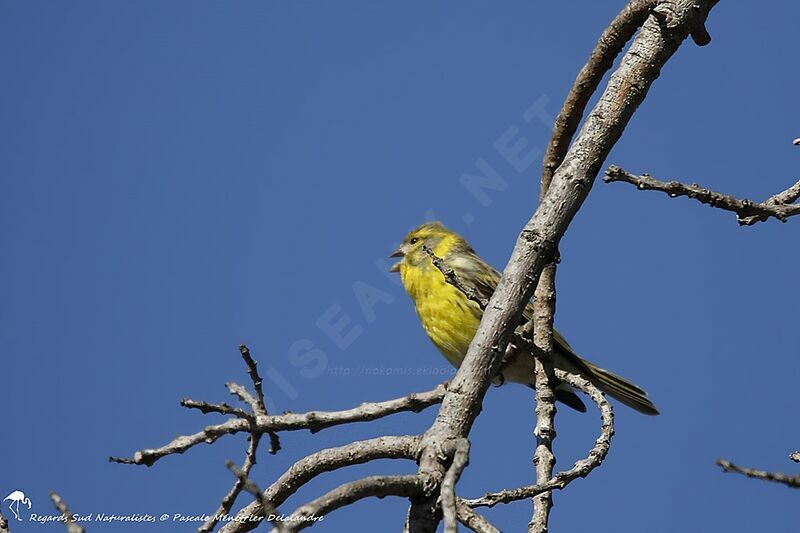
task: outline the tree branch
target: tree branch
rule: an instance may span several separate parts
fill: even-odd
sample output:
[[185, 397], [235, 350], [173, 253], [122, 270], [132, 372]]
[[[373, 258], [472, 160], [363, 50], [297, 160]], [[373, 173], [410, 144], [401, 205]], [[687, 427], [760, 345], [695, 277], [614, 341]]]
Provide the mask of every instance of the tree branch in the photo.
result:
[[198, 433], [177, 437], [162, 447], [137, 451], [132, 458], [109, 457], [110, 462], [150, 466], [163, 457], [175, 454], [181, 454], [195, 445], [202, 443], [211, 444], [224, 435], [255, 431], [259, 433], [286, 431], [308, 430], [313, 433], [333, 426], [350, 423], [370, 421], [401, 412], [411, 411], [418, 412], [443, 400], [447, 386], [443, 383], [432, 390], [382, 402], [364, 403], [355, 408], [339, 411], [314, 411], [301, 414], [288, 413], [283, 415], [265, 417], [256, 424], [255, 428], [251, 428], [247, 420], [239, 418], [230, 420], [221, 424], [208, 426]]
[[[303, 486], [320, 474], [348, 466], [361, 464], [378, 459], [415, 459], [418, 453], [418, 447], [421, 440], [420, 436], [387, 436], [354, 442], [344, 446], [322, 450], [297, 461], [268, 488], [263, 493], [265, 499], [273, 506], [278, 506]], [[221, 529], [221, 533], [239, 533], [255, 529], [265, 514], [264, 507], [257, 500], [238, 512], [237, 517], [243, 519], [230, 522]]]
[[445, 527], [444, 533], [457, 533], [457, 510], [455, 488], [456, 484], [468, 462], [470, 445], [468, 439], [460, 439], [452, 443], [452, 447], [448, 452], [453, 458], [450, 466], [445, 474], [441, 487], [441, 503]]
[[771, 216], [785, 223], [788, 217], [800, 214], [800, 204], [791, 204], [800, 197], [800, 180], [788, 189], [761, 203], [754, 202], [747, 199], [738, 199], [732, 196], [707, 189], [695, 184], [688, 185], [677, 181], [664, 182], [653, 178], [647, 174], [641, 175], [632, 174], [612, 164], [606, 172], [604, 180], [607, 183], [618, 181], [629, 183], [635, 186], [640, 190], [654, 190], [664, 192], [672, 198], [685, 196], [716, 208], [736, 213], [739, 225], [752, 225], [758, 222], [765, 221]]
[[59, 513], [64, 517], [66, 529], [68, 533], [84, 533], [84, 528], [75, 521], [75, 517], [61, 497], [56, 492], [51, 492], [49, 495], [53, 504]]
[[[444, 515], [446, 532], [454, 532], [457, 520], [477, 531], [498, 531], [470, 507], [487, 506], [538, 496], [531, 524], [532, 531], [546, 531], [551, 492], [597, 468], [607, 455], [613, 433], [613, 411], [597, 387], [582, 377], [555, 370], [546, 356], [552, 352], [552, 324], [555, 297], [554, 274], [559, 241], [587, 196], [604, 161], [664, 65], [690, 33], [699, 44], [709, 39], [703, 23], [716, 0], [632, 0], [606, 29], [561, 110], [543, 163], [542, 190], [538, 207], [521, 232], [495, 292], [487, 303], [459, 282], [457, 275], [429, 250], [425, 249], [446, 279], [486, 312], [452, 383], [427, 392], [379, 403], [366, 403], [350, 410], [270, 416], [266, 411], [261, 377], [247, 347], [239, 347], [255, 392], [233, 383], [226, 386], [251, 409], [184, 399], [182, 406], [234, 418], [191, 435], [178, 437], [161, 448], [141, 450], [131, 459], [110, 458], [118, 462], [151, 465], [164, 456], [183, 452], [201, 442], [212, 443], [225, 434], [250, 433], [250, 443], [241, 469], [229, 463], [238, 480], [223, 500], [220, 508], [229, 510], [241, 490], [251, 491], [258, 499], [237, 513], [237, 517], [256, 519], [230, 522], [221, 529], [226, 532], [251, 530], [296, 491], [320, 473], [381, 458], [415, 459], [420, 464], [417, 474], [404, 476], [374, 476], [346, 483], [295, 510], [288, 521], [278, 518], [278, 528], [293, 531], [303, 529], [325, 514], [366, 497], [403, 496], [412, 501], [405, 529], [417, 533], [434, 533]], [[503, 363], [525, 307], [536, 290], [537, 298], [535, 318], [522, 329], [533, 328], [533, 351], [536, 356], [537, 422], [537, 484], [487, 495], [474, 501], [457, 498], [455, 486], [468, 460], [469, 442], [467, 438], [490, 383]], [[270, 435], [274, 452], [279, 446], [277, 431], [307, 430], [314, 432], [336, 425], [377, 419], [397, 412], [421, 410], [436, 403], [442, 404], [434, 422], [423, 436], [380, 437], [318, 452], [299, 460], [263, 493], [248, 477], [255, 460], [259, 439], [265, 433]], [[568, 470], [553, 475], [554, 401], [552, 385], [558, 378], [589, 395], [601, 411], [601, 433], [588, 455]], [[619, 53], [638, 27], [642, 26], [571, 146], [589, 99]]]
[[659, 0], [633, 0], [627, 4], [602, 33], [588, 59], [576, 78], [560, 111], [555, 120], [551, 137], [543, 159], [542, 190], [546, 190], [556, 170], [564, 159], [574, 134], [577, 130], [587, 105], [605, 75], [611, 68], [615, 59], [622, 51], [624, 47], [647, 18], [651, 9], [657, 4]]
[[484, 517], [473, 510], [460, 499], [457, 500], [456, 507], [458, 521], [476, 533], [501, 533], [500, 530], [495, 527]]
[[705, 20], [714, 0], [675, 0], [669, 3], [676, 16], [674, 28], [663, 27], [653, 16], [647, 19], [617, 69], [611, 76], [605, 90], [554, 175], [550, 190], [520, 234], [509, 262], [485, 312], [467, 353], [450, 386], [434, 423], [424, 435], [419, 474], [427, 487], [433, 487], [434, 493], [430, 498], [415, 501], [409, 513], [407, 528], [417, 533], [433, 533], [439, 522], [435, 493], [447, 469], [436, 452], [445, 441], [466, 437], [480, 410], [484, 395], [500, 364], [507, 344], [527, 302], [532, 295], [545, 265], [552, 260], [559, 241], [586, 197], [603, 162], [664, 65], [688, 35]]
[[724, 472], [737, 473], [744, 475], [751, 478], [780, 483], [792, 488], [800, 488], [800, 475], [792, 476], [776, 472], [771, 472], [749, 468], [742, 467], [723, 459], [717, 459], [716, 464], [721, 467]]
[[533, 497], [547, 491], [564, 488], [572, 481], [580, 477], [585, 478], [591, 471], [599, 466], [608, 454], [611, 440], [614, 434], [614, 425], [613, 408], [600, 390], [588, 380], [580, 376], [555, 369], [556, 378], [587, 394], [597, 406], [601, 414], [601, 431], [594, 445], [585, 458], [578, 461], [568, 470], [559, 472], [546, 482], [528, 486], [485, 494], [483, 497], [464, 501], [467, 506], [474, 507], [486, 506], [491, 507], [499, 503], [507, 503]]
[[423, 245], [422, 249], [431, 259], [433, 264], [443, 275], [448, 283], [454, 286], [466, 296], [470, 300], [476, 303], [483, 310], [487, 307], [488, 301], [481, 298], [474, 287], [469, 287], [463, 284], [453, 269], [447, 267], [444, 263], [443, 259], [438, 257], [429, 247]]
[[267, 518], [275, 527], [274, 531], [278, 533], [283, 533], [285, 530], [283, 523], [271, 517], [279, 515], [278, 509], [267, 500], [264, 494], [257, 485], [248, 477], [248, 473], [241, 469], [237, 468], [232, 461], [226, 461], [226, 465], [237, 478], [237, 484], [240, 484], [243, 489], [255, 496], [263, 512], [262, 519]]
[[[539, 202], [544, 199], [556, 170], [562, 163], [588, 103], [604, 76], [624, 47], [647, 18], [650, 12], [657, 4], [657, 0], [633, 0], [627, 4], [602, 33], [587, 62], [579, 73], [555, 121], [552, 135], [544, 155]], [[550, 385], [553, 380], [552, 366], [547, 354], [552, 353], [552, 330], [555, 311], [555, 284], [556, 260], [543, 269], [535, 294], [534, 302], [535, 330], [534, 342], [539, 349], [536, 355], [536, 377], [535, 381], [537, 421], [535, 431], [537, 443], [534, 459], [538, 483], [542, 483], [551, 478], [555, 460], [552, 450], [552, 442], [556, 435], [554, 419], [556, 413], [555, 396]], [[533, 501], [534, 511], [528, 531], [546, 531], [550, 512], [553, 504], [552, 493], [546, 492], [537, 496]]]
[[344, 484], [332, 490], [320, 497], [298, 508], [289, 515], [293, 521], [286, 524], [287, 530], [292, 532], [301, 530], [314, 524], [320, 517], [324, 517], [338, 508], [368, 497], [375, 497], [382, 498], [388, 496], [415, 497], [424, 491], [424, 485], [418, 475], [405, 475], [403, 476], [372, 476]]
[[236, 476], [236, 481], [233, 486], [229, 491], [222, 499], [221, 503], [216, 512], [211, 514], [207, 521], [198, 529], [198, 533], [209, 533], [213, 531], [221, 516], [229, 514], [236, 499], [243, 489], [248, 490], [253, 487], [248, 486], [248, 477], [252, 467], [257, 463], [256, 456], [257, 450], [262, 434], [252, 433], [249, 438], [250, 441], [243, 464], [241, 469], [235, 467], [231, 468], [232, 463], [227, 467], [232, 470]]
[[[533, 343], [536, 349], [532, 351], [535, 359], [535, 375], [536, 425], [534, 431], [537, 443], [533, 459], [535, 467], [537, 483], [543, 483], [551, 478], [556, 460], [552, 449], [553, 441], [556, 437], [555, 422], [556, 409], [554, 387], [556, 383], [551, 355], [553, 347], [553, 323], [555, 308], [555, 281], [556, 263], [552, 262], [544, 268], [535, 292], [533, 326]], [[543, 533], [548, 531], [549, 514], [553, 504], [552, 492], [546, 490], [533, 498], [533, 513], [527, 529], [531, 533]]]

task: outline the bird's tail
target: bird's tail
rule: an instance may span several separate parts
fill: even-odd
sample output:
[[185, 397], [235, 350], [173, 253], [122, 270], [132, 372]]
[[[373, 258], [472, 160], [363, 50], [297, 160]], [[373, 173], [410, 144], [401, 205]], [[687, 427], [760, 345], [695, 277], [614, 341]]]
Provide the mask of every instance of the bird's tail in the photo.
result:
[[583, 359], [583, 362], [591, 372], [592, 375], [591, 379], [601, 390], [610, 395], [619, 401], [641, 413], [648, 415], [657, 415], [660, 413], [655, 406], [647, 397], [647, 393], [643, 390], [631, 382], [609, 371], [599, 367]]

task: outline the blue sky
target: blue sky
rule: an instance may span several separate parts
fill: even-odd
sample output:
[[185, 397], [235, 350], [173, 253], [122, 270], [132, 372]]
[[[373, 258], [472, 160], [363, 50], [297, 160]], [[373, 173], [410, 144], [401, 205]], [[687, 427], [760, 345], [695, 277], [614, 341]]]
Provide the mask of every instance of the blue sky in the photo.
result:
[[[550, 125], [536, 117], [554, 115], [601, 30], [624, 3], [457, 2], [44, 2], [0, 2], [0, 340], [4, 431], [0, 435], [0, 491], [24, 490], [39, 514], [51, 513], [46, 493], [57, 489], [78, 513], [212, 513], [232, 481], [224, 460], [242, 461], [244, 437], [230, 437], [148, 468], [109, 464], [105, 458], [159, 445], [218, 419], [179, 408], [181, 397], [230, 402], [224, 381], [248, 381], [236, 347], [245, 341], [260, 362], [270, 400], [277, 412], [343, 408], [431, 388], [453, 373], [420, 328], [410, 301], [387, 271], [387, 254], [411, 227], [435, 217], [460, 232], [494, 265], [502, 268], [538, 194], [538, 172]], [[765, 469], [797, 471], [786, 455], [800, 446], [796, 415], [799, 220], [738, 228], [733, 215], [621, 184], [597, 184], [562, 242], [556, 324], [580, 353], [646, 387], [663, 414], [651, 419], [620, 406], [611, 454], [601, 468], [555, 496], [552, 531], [638, 531], [792, 532], [799, 495], [780, 486], [722, 474], [713, 462], [718, 456]], [[784, 0], [767, 10], [755, 2], [722, 2], [710, 16], [711, 46], [684, 45], [664, 71], [607, 162], [666, 179], [677, 178], [760, 200], [795, 182], [800, 158], [796, 86], [800, 78], [786, 50], [795, 50], [799, 6]], [[472, 434], [471, 464], [457, 488], [464, 497], [532, 481], [533, 395], [523, 386], [492, 388]], [[425, 431], [435, 411], [316, 433], [288, 433], [278, 456], [263, 454], [253, 476], [263, 487], [306, 453], [360, 438]], [[368, 500], [327, 517], [321, 531], [400, 528], [406, 505], [400, 499]], [[557, 467], [569, 468], [594, 442], [600, 419], [560, 409], [557, 421]], [[413, 472], [414, 464], [383, 461], [321, 476], [282, 507], [286, 512], [340, 483], [368, 474]], [[487, 516], [505, 531], [520, 531], [530, 516], [529, 502], [487, 510]], [[507, 135], [523, 135], [533, 155], [515, 169], [494, 146]], [[487, 164], [501, 177], [502, 189], [476, 194], [462, 182]], [[345, 317], [347, 335], [337, 340], [323, 325]], [[14, 531], [56, 530], [58, 526], [23, 522]], [[140, 530], [136, 525], [91, 526], [92, 531]], [[358, 301], [365, 290], [379, 297], [366, 309]], [[158, 530], [193, 529], [170, 521]]]

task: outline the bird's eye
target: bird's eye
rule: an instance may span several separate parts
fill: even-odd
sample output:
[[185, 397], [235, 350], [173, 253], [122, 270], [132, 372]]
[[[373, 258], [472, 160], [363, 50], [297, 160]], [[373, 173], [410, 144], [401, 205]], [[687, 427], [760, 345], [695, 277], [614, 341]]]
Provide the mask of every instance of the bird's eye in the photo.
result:
[[416, 244], [417, 243], [419, 239], [415, 237], [413, 238], [409, 241], [411, 245], [412, 244]]

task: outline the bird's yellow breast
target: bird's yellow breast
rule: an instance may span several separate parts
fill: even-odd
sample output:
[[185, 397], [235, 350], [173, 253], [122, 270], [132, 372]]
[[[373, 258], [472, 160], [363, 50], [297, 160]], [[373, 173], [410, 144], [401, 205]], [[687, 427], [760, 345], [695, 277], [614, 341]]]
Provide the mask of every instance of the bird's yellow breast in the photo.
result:
[[445, 357], [455, 366], [459, 366], [479, 325], [482, 312], [477, 304], [467, 299], [463, 293], [446, 281], [443, 274], [429, 261], [420, 266], [402, 264], [399, 269], [404, 286], [414, 302], [417, 313], [428, 336]]

